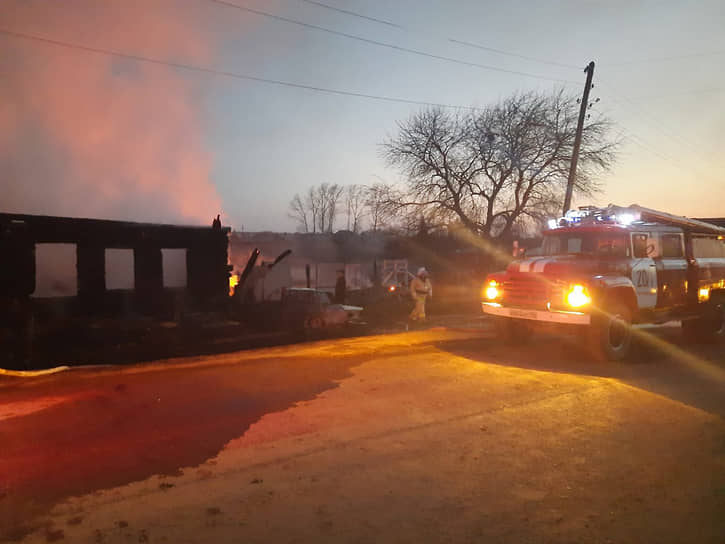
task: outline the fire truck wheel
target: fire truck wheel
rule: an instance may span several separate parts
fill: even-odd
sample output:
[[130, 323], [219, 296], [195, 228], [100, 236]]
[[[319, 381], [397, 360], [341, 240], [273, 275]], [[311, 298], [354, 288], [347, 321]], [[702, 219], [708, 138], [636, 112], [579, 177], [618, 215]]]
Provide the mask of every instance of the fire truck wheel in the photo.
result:
[[704, 311], [702, 316], [694, 319], [682, 321], [682, 330], [685, 338], [690, 341], [712, 343], [725, 341], [725, 297], [718, 297], [704, 307]]
[[516, 319], [512, 319], [504, 317], [497, 317], [494, 322], [497, 335], [502, 340], [507, 343], [517, 344], [526, 343], [531, 335], [531, 327], [525, 322], [520, 321]]
[[720, 296], [717, 300], [713, 301], [714, 307], [712, 326], [712, 333], [717, 341], [721, 342], [725, 342], [725, 296]]
[[690, 342], [698, 342], [701, 338], [701, 330], [702, 324], [700, 318], [694, 319], [683, 320], [681, 323], [682, 333], [685, 341]]
[[631, 318], [631, 312], [627, 306], [620, 302], [616, 301], [604, 307], [605, 311], [597, 317], [591, 327], [593, 348], [596, 354], [606, 360], [617, 361], [624, 359], [629, 353], [632, 341]]

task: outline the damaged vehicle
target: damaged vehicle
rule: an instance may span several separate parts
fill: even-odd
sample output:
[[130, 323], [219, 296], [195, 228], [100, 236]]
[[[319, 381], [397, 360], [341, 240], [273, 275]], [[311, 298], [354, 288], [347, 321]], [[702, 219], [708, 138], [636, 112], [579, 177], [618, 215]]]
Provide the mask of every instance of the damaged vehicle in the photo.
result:
[[349, 325], [362, 324], [361, 317], [363, 307], [333, 303], [329, 294], [321, 290], [310, 288], [289, 288], [284, 290], [281, 301], [281, 312], [283, 326], [294, 328], [302, 328], [306, 330], [318, 330]]

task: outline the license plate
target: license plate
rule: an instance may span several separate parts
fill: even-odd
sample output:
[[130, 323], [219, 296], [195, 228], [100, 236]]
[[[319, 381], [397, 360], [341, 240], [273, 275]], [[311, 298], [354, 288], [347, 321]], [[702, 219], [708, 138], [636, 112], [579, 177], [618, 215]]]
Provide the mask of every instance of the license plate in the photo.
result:
[[536, 311], [531, 311], [514, 309], [510, 309], [510, 317], [517, 317], [535, 319], [537, 315]]

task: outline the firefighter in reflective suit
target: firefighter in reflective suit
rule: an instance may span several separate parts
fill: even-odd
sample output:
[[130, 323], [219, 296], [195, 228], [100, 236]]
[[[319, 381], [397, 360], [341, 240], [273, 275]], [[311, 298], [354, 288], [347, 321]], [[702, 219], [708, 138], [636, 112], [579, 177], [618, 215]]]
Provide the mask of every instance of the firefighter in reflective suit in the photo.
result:
[[426, 316], [425, 311], [425, 305], [427, 297], [432, 296], [432, 286], [428, 276], [428, 271], [422, 266], [418, 271], [416, 276], [412, 281], [410, 285], [411, 294], [416, 305], [410, 315], [410, 320], [425, 320]]

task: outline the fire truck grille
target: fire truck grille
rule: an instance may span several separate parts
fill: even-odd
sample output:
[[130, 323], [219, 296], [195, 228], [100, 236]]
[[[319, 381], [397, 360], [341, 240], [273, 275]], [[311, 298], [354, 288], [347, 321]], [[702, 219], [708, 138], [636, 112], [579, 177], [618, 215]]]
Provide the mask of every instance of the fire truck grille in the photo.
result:
[[562, 287], [552, 283], [542, 278], [535, 277], [533, 278], [511, 278], [504, 282], [503, 287], [503, 305], [520, 308], [547, 310], [547, 302], [555, 301], [562, 296]]

